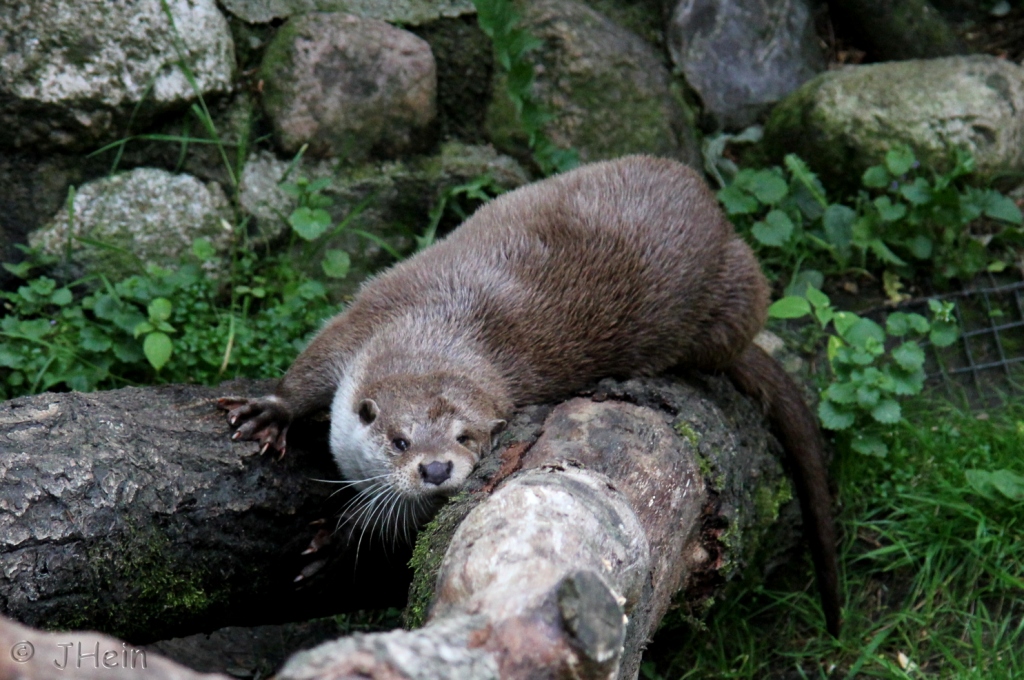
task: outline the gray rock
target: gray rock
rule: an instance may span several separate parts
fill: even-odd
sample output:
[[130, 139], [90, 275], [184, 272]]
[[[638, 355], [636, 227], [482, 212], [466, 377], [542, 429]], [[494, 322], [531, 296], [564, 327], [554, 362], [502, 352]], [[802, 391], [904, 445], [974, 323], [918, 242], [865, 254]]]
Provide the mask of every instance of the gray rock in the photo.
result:
[[[577, 0], [538, 0], [527, 3], [518, 0], [516, 7], [522, 13], [524, 26], [545, 44], [529, 54], [536, 74], [534, 94], [553, 116], [544, 131], [557, 146], [575, 148], [583, 161], [606, 159], [630, 153], [647, 153], [700, 163], [694, 133], [679, 97], [673, 91], [669, 70], [652, 47], [637, 36]], [[523, 154], [525, 142], [513, 105], [505, 94], [504, 75], [497, 75], [493, 100], [488, 112], [487, 128], [492, 141], [502, 149]]]
[[[414, 245], [413, 235], [423, 231], [428, 221], [428, 213], [445, 189], [464, 183], [486, 173], [502, 188], [512, 189], [528, 182], [530, 178], [517, 162], [487, 146], [471, 146], [453, 142], [443, 145], [439, 155], [369, 165], [337, 171], [337, 162], [329, 159], [305, 164], [290, 175], [289, 180], [302, 176], [312, 180], [332, 177], [332, 183], [321, 192], [335, 202], [328, 209], [335, 224], [346, 218], [361, 201], [371, 197], [365, 209], [349, 226], [372, 234], [400, 252], [409, 252]], [[260, 242], [277, 240], [287, 228], [286, 219], [295, 206], [295, 200], [280, 189], [279, 182], [290, 164], [265, 151], [251, 155], [242, 174], [240, 201], [243, 208], [255, 217]], [[390, 261], [390, 256], [376, 243], [347, 230], [320, 250], [339, 248], [349, 253], [352, 260], [351, 274], [339, 290], [350, 293], [358, 281]], [[302, 263], [319, 276], [320, 259], [314, 258]]]
[[419, 25], [441, 18], [459, 16], [476, 12], [471, 0], [223, 0], [224, 7], [235, 16], [248, 23], [266, 23], [274, 20], [315, 11], [328, 12], [345, 12], [366, 18], [372, 18], [405, 25]]
[[316, 157], [338, 156], [355, 163], [372, 155], [391, 157], [426, 146], [436, 113], [436, 66], [428, 43], [416, 36], [381, 21], [337, 13], [313, 13], [290, 20], [268, 45], [260, 71], [264, 82], [264, 108], [272, 122], [279, 148], [292, 155], [304, 144], [309, 144], [308, 153]]
[[955, 146], [973, 154], [981, 177], [1024, 171], [1024, 67], [988, 56], [970, 56], [853, 66], [823, 74], [806, 84], [776, 107], [765, 129], [765, 144], [770, 153], [779, 158], [785, 153], [797, 152], [817, 171], [834, 182], [859, 182], [861, 171], [878, 162], [894, 144], [902, 143], [911, 146], [923, 164], [947, 168]]
[[[119, 276], [126, 272], [139, 271], [143, 264], [174, 265], [192, 246], [193, 240], [200, 237], [208, 238], [218, 251], [225, 252], [231, 243], [231, 231], [223, 225], [231, 215], [227, 198], [217, 183], [205, 184], [193, 177], [151, 168], [139, 168], [132, 171], [86, 183], [76, 191], [72, 214], [62, 207], [48, 224], [30, 234], [29, 243], [52, 255], [63, 255], [70, 250], [72, 260], [93, 273], [115, 273]], [[102, 243], [113, 248], [97, 247], [69, 237], [69, 223], [71, 235]]]
[[173, 29], [159, 0], [140, 0], [129, 3], [94, 0], [34, 0], [26, 3], [0, 2], [0, 126], [6, 131], [0, 138], [0, 147], [83, 149], [125, 134], [124, 126], [134, 111], [136, 124], [160, 112], [181, 108], [197, 96], [182, 70], [175, 64], [178, 60], [175, 42], [178, 35], [199, 90], [205, 95], [230, 91], [234, 73], [233, 43], [226, 21], [217, 9], [214, 0], [169, 0], [166, 4], [174, 21]]
[[673, 60], [684, 75], [688, 84], [700, 95], [707, 110], [721, 128], [740, 129], [755, 123], [759, 116], [784, 97], [825, 69], [825, 61], [814, 30], [812, 13], [807, 0], [681, 0], [676, 6], [667, 29], [667, 39]]

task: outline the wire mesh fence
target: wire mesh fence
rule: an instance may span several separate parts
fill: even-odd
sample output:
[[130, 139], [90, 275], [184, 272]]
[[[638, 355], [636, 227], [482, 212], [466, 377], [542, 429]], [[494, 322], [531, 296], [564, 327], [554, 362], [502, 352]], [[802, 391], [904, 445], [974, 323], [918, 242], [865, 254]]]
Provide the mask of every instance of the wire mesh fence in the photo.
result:
[[[968, 405], [975, 407], [991, 406], [1007, 399], [1024, 396], [1024, 282], [997, 285], [991, 278], [962, 291], [938, 298], [953, 303], [955, 315], [961, 331], [957, 342], [946, 348], [928, 347], [925, 368], [930, 386], [944, 388], [954, 396], [964, 398]], [[913, 311], [927, 316], [927, 301], [921, 300], [901, 306], [902, 311]]]

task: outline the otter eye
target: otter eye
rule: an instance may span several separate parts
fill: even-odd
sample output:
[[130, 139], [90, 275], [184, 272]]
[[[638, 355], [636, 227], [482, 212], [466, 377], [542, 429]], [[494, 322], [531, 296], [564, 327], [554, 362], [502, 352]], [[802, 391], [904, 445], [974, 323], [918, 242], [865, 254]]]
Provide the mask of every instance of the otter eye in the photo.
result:
[[409, 446], [409, 443], [407, 439], [401, 437], [397, 437], [392, 440], [393, 447], [402, 453], [407, 450]]
[[471, 443], [472, 439], [469, 435], [463, 434], [457, 437], [457, 442], [461, 445], [465, 446]]

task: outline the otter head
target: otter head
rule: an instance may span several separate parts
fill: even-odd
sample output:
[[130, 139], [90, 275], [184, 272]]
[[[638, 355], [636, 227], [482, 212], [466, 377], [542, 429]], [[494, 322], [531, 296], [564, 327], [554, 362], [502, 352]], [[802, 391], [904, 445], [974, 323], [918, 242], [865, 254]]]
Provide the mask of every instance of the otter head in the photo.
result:
[[450, 495], [459, 489], [480, 457], [490, 450], [493, 438], [504, 426], [497, 400], [465, 377], [451, 374], [397, 374], [356, 387], [350, 380], [340, 385], [332, 407], [330, 442], [332, 451], [343, 476], [364, 492], [365, 497], [386, 496], [385, 503], [403, 507], [432, 508], [434, 499]]

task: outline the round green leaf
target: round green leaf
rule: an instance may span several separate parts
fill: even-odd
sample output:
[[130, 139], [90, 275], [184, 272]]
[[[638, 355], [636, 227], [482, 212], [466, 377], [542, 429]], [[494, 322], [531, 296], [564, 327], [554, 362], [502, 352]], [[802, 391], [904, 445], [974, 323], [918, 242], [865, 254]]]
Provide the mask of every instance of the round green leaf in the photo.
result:
[[831, 245], [841, 249], [850, 245], [853, 233], [853, 225], [856, 218], [856, 212], [847, 206], [839, 204], [830, 204], [822, 216], [822, 224], [826, 238]]
[[892, 357], [900, 367], [910, 371], [914, 371], [922, 367], [925, 360], [925, 356], [924, 352], [916, 342], [909, 341], [902, 344], [892, 351]]
[[903, 146], [899, 146], [887, 151], [885, 158], [885, 164], [890, 173], [897, 176], [906, 174], [912, 167], [916, 159], [913, 152], [909, 147]]
[[73, 298], [71, 291], [67, 287], [63, 287], [56, 290], [50, 295], [50, 301], [54, 304], [60, 306], [64, 306], [72, 302]]
[[886, 188], [892, 179], [885, 167], [881, 165], [869, 167], [862, 175], [862, 182], [865, 187], [872, 188]]
[[96, 326], [86, 326], [82, 331], [80, 335], [79, 344], [85, 350], [96, 352], [106, 352], [111, 346], [111, 340], [105, 332]]
[[759, 206], [758, 201], [753, 197], [734, 185], [731, 185], [719, 191], [717, 197], [729, 215], [748, 214], [755, 212]]
[[856, 386], [849, 382], [837, 382], [830, 385], [824, 392], [824, 396], [831, 401], [841, 404], [849, 404], [853, 403], [857, 400], [856, 391]]
[[856, 400], [859, 407], [866, 409], [876, 408], [879, 403], [880, 394], [879, 390], [866, 386], [861, 386], [856, 391]]
[[901, 203], [893, 204], [891, 200], [888, 196], [882, 196], [875, 199], [873, 203], [878, 211], [879, 215], [884, 222], [893, 222], [898, 220], [905, 216], [907, 212], [906, 206]]
[[927, 260], [932, 256], [933, 248], [933, 241], [929, 238], [923, 235], [917, 235], [909, 241], [908, 245], [912, 255], [918, 259]]
[[788, 185], [780, 176], [768, 170], [761, 170], [754, 175], [751, 180], [748, 188], [762, 204], [774, 205], [787, 195], [788, 191]]
[[930, 341], [935, 345], [939, 347], [945, 347], [950, 345], [955, 342], [958, 336], [958, 329], [956, 324], [952, 322], [938, 320], [933, 323], [929, 337]]
[[810, 303], [803, 297], [789, 296], [780, 299], [771, 305], [768, 310], [768, 314], [770, 318], [790, 319], [803, 317], [811, 312]]
[[165, 321], [170, 318], [172, 310], [172, 303], [168, 299], [160, 297], [151, 301], [148, 306], [148, 313], [151, 320], [156, 321]]
[[870, 319], [864, 318], [858, 318], [854, 323], [844, 330], [839, 330], [842, 337], [853, 345], [862, 347], [866, 347], [870, 338], [880, 343], [884, 343], [886, 337], [885, 332], [880, 325]]
[[212, 244], [211, 241], [205, 238], [196, 238], [192, 244], [192, 250], [194, 255], [201, 261], [208, 261], [216, 257], [216, 250]]
[[871, 416], [878, 422], [886, 424], [893, 424], [899, 422], [901, 418], [901, 409], [899, 403], [892, 399], [884, 399], [871, 409]]
[[143, 346], [143, 350], [146, 357], [150, 364], [158, 371], [167, 363], [172, 353], [173, 345], [169, 336], [161, 332], [154, 332], [146, 336]]
[[906, 396], [919, 394], [923, 388], [925, 377], [924, 371], [919, 369], [914, 371], [908, 371], [897, 366], [887, 366], [886, 371], [892, 382], [891, 387], [891, 392], [897, 395]]
[[333, 249], [327, 251], [321, 265], [323, 271], [328, 277], [341, 279], [347, 276], [351, 265], [349, 254], [341, 250]]
[[289, 223], [300, 237], [308, 241], [314, 240], [326, 232], [331, 225], [331, 217], [324, 209], [315, 209], [303, 206], [292, 212], [288, 219]]
[[834, 430], [843, 430], [853, 425], [855, 418], [853, 413], [842, 409], [834, 404], [830, 401], [824, 399], [819, 403], [818, 413], [822, 426], [827, 429]]
[[752, 233], [759, 242], [771, 246], [782, 246], [789, 240], [792, 235], [794, 228], [793, 222], [788, 215], [780, 210], [772, 210], [766, 216], [764, 221], [755, 223], [752, 228]]
[[923, 205], [929, 203], [932, 199], [932, 190], [928, 181], [923, 178], [919, 177], [911, 184], [906, 184], [900, 187], [900, 194], [911, 203], [915, 205]]

